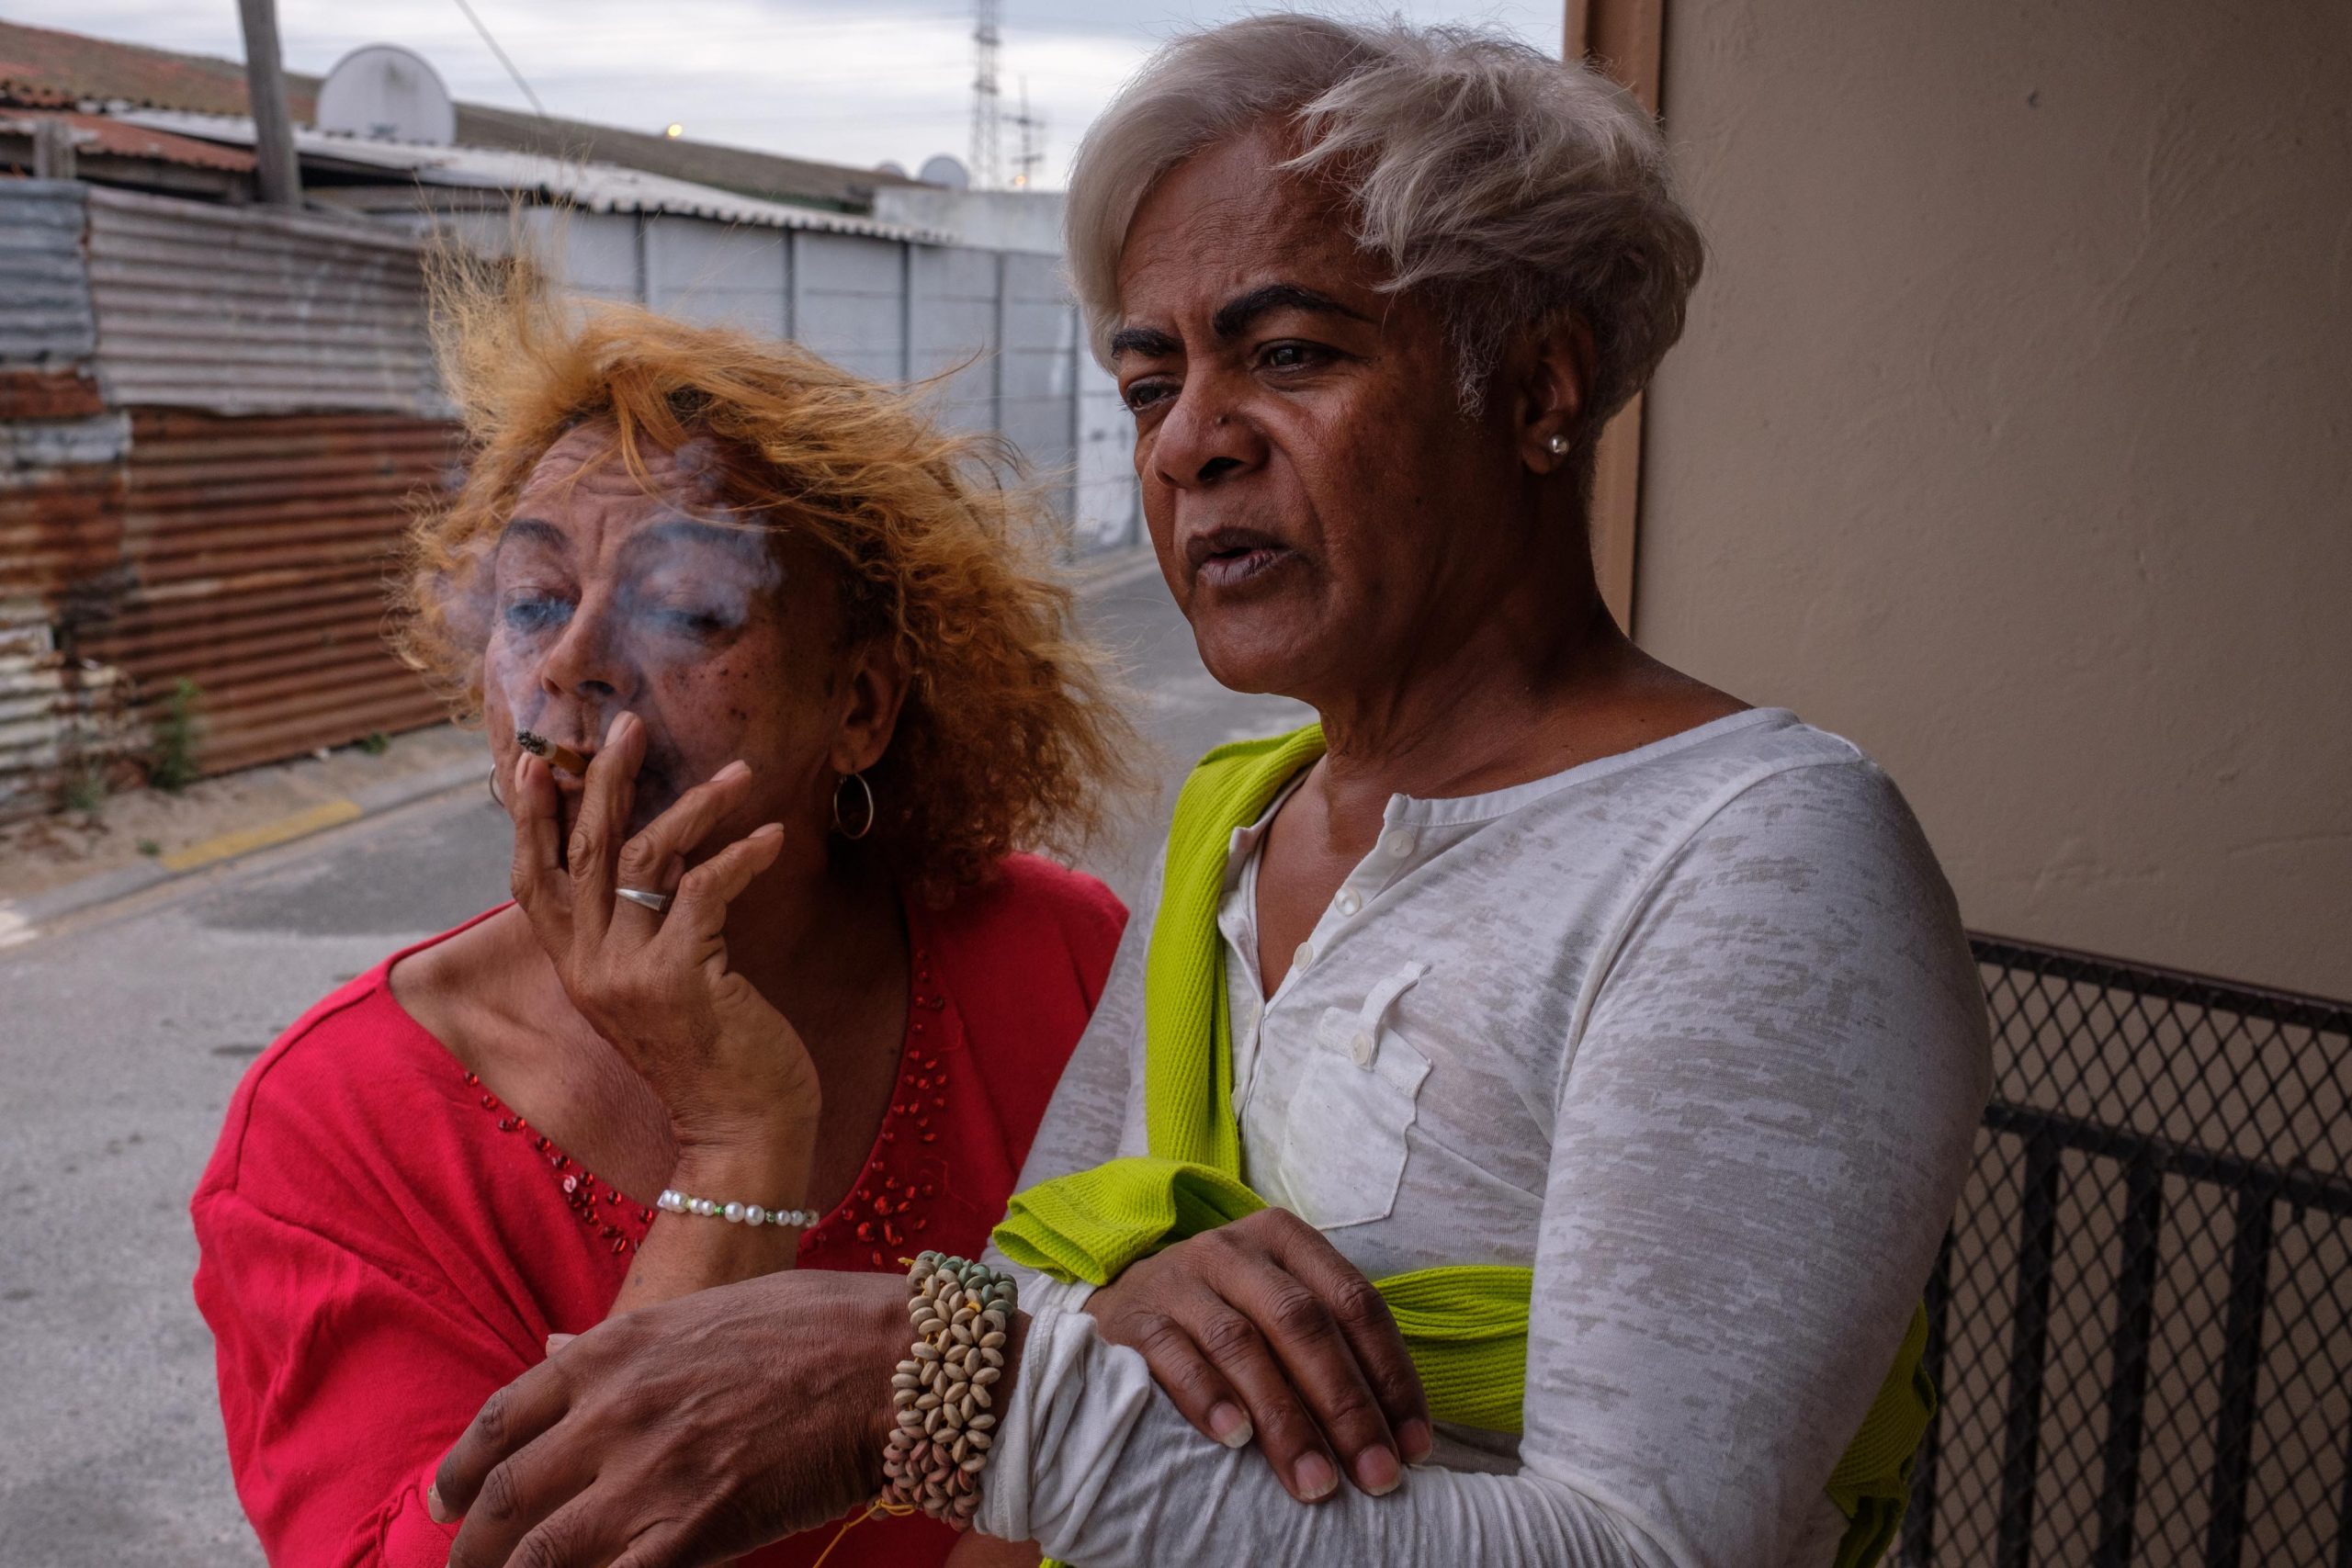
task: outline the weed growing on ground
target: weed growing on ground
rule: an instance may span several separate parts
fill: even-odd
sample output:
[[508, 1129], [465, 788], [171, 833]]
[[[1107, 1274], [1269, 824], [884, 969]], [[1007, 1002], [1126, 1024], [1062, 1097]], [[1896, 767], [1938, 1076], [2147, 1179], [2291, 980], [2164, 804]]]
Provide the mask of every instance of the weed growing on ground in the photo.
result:
[[149, 783], [168, 793], [177, 794], [197, 778], [196, 747], [200, 728], [196, 710], [202, 698], [201, 687], [192, 680], [181, 678], [165, 702], [164, 716], [155, 725], [153, 754], [147, 766]]
[[66, 810], [93, 815], [101, 809], [109, 793], [104, 770], [97, 768], [89, 768], [76, 775], [64, 785], [62, 799]]

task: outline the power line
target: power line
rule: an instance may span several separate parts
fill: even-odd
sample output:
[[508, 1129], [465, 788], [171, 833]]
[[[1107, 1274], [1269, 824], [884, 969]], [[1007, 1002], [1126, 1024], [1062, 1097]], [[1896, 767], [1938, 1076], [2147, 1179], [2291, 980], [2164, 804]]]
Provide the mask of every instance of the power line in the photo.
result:
[[547, 118], [546, 110], [536, 94], [467, 0], [455, 0], [456, 4], [528, 101], [539, 118]]

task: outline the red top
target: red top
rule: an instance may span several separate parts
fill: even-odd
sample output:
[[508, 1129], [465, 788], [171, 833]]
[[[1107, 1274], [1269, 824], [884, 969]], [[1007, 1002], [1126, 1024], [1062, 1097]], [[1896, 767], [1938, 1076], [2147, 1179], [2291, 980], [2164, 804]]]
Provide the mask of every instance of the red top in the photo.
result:
[[[216, 1337], [220, 1402], [238, 1494], [273, 1563], [288, 1568], [442, 1568], [454, 1534], [428, 1519], [422, 1495], [435, 1467], [488, 1396], [543, 1359], [547, 1335], [584, 1331], [605, 1316], [654, 1211], [579, 1167], [498, 1101], [394, 1000], [387, 976], [401, 953], [320, 1002], [255, 1062], [232, 1100], [221, 1138], [191, 1205], [201, 1251], [195, 1296]], [[895, 1271], [919, 1247], [976, 1257], [1005, 1206], [1051, 1091], [1101, 991], [1126, 913], [1097, 881], [1029, 857], [1014, 857], [999, 880], [938, 913], [909, 908], [913, 1002], [898, 1080], [875, 1146], [848, 1199], [799, 1239], [800, 1268]], [[920, 1517], [868, 1519], [849, 1531], [827, 1566], [940, 1563], [955, 1539], [945, 1526]], [[765, 1568], [808, 1564], [837, 1532], [831, 1525], [766, 1548], [745, 1562]]]

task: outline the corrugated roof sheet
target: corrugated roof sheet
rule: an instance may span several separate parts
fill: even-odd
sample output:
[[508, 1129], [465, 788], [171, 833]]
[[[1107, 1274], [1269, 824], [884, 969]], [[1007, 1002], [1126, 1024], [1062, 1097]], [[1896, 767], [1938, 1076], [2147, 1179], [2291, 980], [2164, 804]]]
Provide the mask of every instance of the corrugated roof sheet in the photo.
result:
[[[507, 149], [430, 145], [377, 141], [297, 128], [295, 141], [300, 156], [378, 171], [431, 186], [517, 193], [566, 201], [591, 211], [665, 213], [760, 227], [821, 231], [917, 242], [944, 243], [946, 235], [851, 214], [769, 200], [620, 165], [583, 162]], [[250, 119], [171, 110], [125, 109], [119, 117], [138, 125], [250, 147], [254, 133]]]
[[169, 164], [241, 173], [251, 171], [254, 165], [254, 154], [238, 149], [141, 126], [119, 118], [70, 111], [25, 108], [0, 108], [0, 132], [31, 136], [40, 120], [60, 119], [73, 127], [73, 138], [77, 152], [151, 160]]
[[[877, 187], [918, 182], [888, 173], [641, 132], [481, 105], [459, 103], [457, 141], [468, 145], [594, 159], [767, 199], [814, 203], [851, 210], [866, 210]], [[24, 101], [69, 105], [74, 101], [116, 102], [240, 117], [249, 112], [243, 65], [237, 62], [176, 53], [0, 20], [0, 93]], [[289, 111], [299, 122], [314, 119], [318, 77], [288, 73]]]

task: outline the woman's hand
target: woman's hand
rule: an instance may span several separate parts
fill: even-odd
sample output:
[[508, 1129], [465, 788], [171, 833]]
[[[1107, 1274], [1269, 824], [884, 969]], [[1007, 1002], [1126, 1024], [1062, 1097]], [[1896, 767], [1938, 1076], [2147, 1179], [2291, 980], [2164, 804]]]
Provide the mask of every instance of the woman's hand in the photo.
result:
[[464, 1519], [448, 1558], [451, 1568], [496, 1568], [511, 1562], [542, 1568], [679, 1568], [726, 1561], [785, 1535], [839, 1518], [879, 1491], [884, 1444], [894, 1425], [889, 1379], [910, 1343], [904, 1277], [816, 1271], [776, 1273], [696, 1292], [608, 1320], [573, 1339], [491, 1399], [439, 1467], [428, 1503], [436, 1520]]
[[1237, 1449], [1255, 1438], [1284, 1486], [1302, 1502], [1316, 1502], [1336, 1491], [1335, 1450], [1360, 1490], [1377, 1495], [1394, 1490], [1402, 1479], [1398, 1455], [1412, 1463], [1427, 1458], [1433, 1441], [1422, 1387], [1391, 1314], [1378, 1292], [1320, 1233], [1288, 1211], [1271, 1207], [1137, 1260], [1084, 1303], [1103, 1339], [1139, 1350], [1161, 1388], [1201, 1433]]
[[[613, 720], [604, 747], [590, 762], [578, 817], [560, 854], [557, 787], [544, 762], [527, 753], [518, 759], [509, 799], [515, 832], [512, 890], [557, 969], [566, 992], [589, 1023], [626, 1055], [665, 1103], [684, 1158], [701, 1149], [762, 1145], [772, 1141], [780, 1123], [811, 1130], [820, 1110], [818, 1079], [803, 1043], [788, 1021], [729, 965], [724, 926], [729, 905], [784, 848], [781, 825], [770, 823], [688, 870], [684, 862], [741, 796], [751, 774], [740, 761], [684, 795], [644, 830], [622, 842], [646, 741], [641, 722], [625, 712]], [[673, 903], [661, 914], [615, 896], [624, 886], [671, 894]]]

